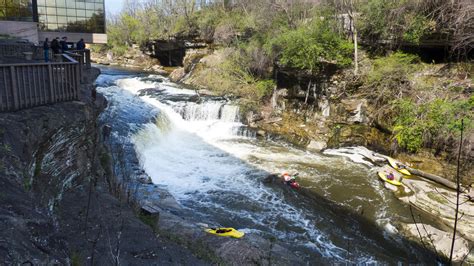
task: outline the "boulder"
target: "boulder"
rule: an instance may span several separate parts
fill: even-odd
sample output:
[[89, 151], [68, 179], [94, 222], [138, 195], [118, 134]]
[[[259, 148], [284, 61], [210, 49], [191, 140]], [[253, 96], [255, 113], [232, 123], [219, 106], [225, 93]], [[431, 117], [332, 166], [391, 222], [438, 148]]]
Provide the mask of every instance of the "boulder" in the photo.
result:
[[183, 67], [181, 67], [176, 69], [172, 72], [171, 73], [169, 77], [171, 81], [176, 82], [178, 82], [184, 78], [186, 74]]
[[327, 143], [325, 141], [315, 140], [311, 140], [306, 148], [307, 150], [320, 152], [321, 151], [327, 147]]

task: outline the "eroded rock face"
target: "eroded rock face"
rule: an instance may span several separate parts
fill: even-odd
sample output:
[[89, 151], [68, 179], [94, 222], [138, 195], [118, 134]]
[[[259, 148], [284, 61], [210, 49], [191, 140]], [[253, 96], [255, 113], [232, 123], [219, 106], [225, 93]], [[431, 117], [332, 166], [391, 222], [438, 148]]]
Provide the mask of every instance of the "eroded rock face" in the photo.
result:
[[355, 145], [365, 146], [377, 151], [380, 151], [384, 153], [389, 153], [390, 149], [391, 141], [388, 135], [380, 131], [375, 128], [362, 124], [339, 124], [334, 126], [331, 136], [328, 141], [328, 147], [334, 148], [344, 146], [357, 146]]
[[[428, 247], [433, 250], [436, 250], [437, 253], [449, 259], [451, 249], [452, 239], [452, 233], [448, 233], [444, 231], [438, 229], [426, 224], [416, 223], [418, 224], [406, 224], [403, 229], [408, 236], [416, 241], [421, 241]], [[465, 257], [470, 259], [463, 260], [468, 263], [474, 263], [474, 261], [470, 261], [471, 258], [468, 257], [469, 253], [469, 246], [467, 241], [463, 237], [457, 236], [455, 242], [453, 256], [453, 261], [458, 263], [462, 261]]]
[[343, 107], [344, 112], [342, 116], [346, 117], [347, 121], [351, 123], [367, 123], [369, 120], [367, 116], [367, 108], [368, 104], [366, 99], [344, 99], [343, 101], [342, 99], [340, 106]]
[[[404, 183], [415, 193], [410, 196], [399, 198], [404, 202], [411, 204], [418, 208], [431, 214], [441, 220], [445, 224], [451, 227], [454, 227], [455, 202], [451, 201], [457, 197], [455, 191], [450, 190], [437, 186], [432, 183], [424, 181], [412, 179], [404, 179]], [[457, 227], [458, 232], [467, 239], [474, 242], [474, 202], [466, 201], [463, 195], [461, 195], [461, 202], [466, 202], [459, 206], [459, 217]]]
[[[166, 240], [156, 238], [151, 229], [139, 220], [123, 200], [119, 200], [109, 193], [109, 187], [102, 167], [103, 161], [99, 159], [98, 130], [96, 126], [97, 115], [106, 104], [101, 95], [91, 96], [91, 83], [82, 85], [81, 98], [84, 102], [69, 102], [37, 107], [16, 112], [0, 114], [0, 254], [1, 262], [8, 265], [32, 264], [37, 265], [69, 265], [74, 257], [75, 263], [86, 265], [131, 264], [135, 265], [168, 264], [176, 264], [201, 265], [206, 264], [193, 256], [188, 250]], [[88, 81], [94, 80], [98, 72], [92, 69]]]

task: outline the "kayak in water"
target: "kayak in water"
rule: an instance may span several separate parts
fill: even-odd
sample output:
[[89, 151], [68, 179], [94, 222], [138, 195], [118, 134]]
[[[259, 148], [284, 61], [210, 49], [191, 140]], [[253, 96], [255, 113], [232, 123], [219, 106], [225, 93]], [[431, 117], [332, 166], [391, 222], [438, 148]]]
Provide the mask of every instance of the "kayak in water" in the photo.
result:
[[397, 186], [403, 185], [402, 184], [400, 181], [396, 180], [395, 179], [395, 175], [394, 177], [393, 173], [388, 173], [384, 171], [380, 171], [379, 173], [378, 171], [378, 176], [384, 181], [394, 185]]
[[242, 238], [244, 235], [244, 233], [237, 230], [233, 228], [207, 228], [209, 229], [205, 229], [205, 231], [211, 234], [228, 237], [238, 238]]
[[278, 174], [270, 174], [261, 181], [264, 183], [281, 183], [286, 185], [294, 189], [299, 189], [300, 187], [299, 183], [296, 180], [296, 176], [298, 176], [298, 173], [291, 175], [290, 176], [288, 173], [284, 173], [280, 175]]
[[282, 181], [287, 185], [295, 189], [299, 189], [300, 187], [299, 183], [297, 181], [296, 183], [296, 178], [298, 175], [298, 173], [291, 175], [285, 172], [285, 173], [282, 174]]
[[387, 158], [387, 159], [390, 165], [396, 170], [405, 175], [410, 176], [411, 174], [406, 168], [406, 166], [400, 162], [397, 161], [392, 158], [388, 157]]

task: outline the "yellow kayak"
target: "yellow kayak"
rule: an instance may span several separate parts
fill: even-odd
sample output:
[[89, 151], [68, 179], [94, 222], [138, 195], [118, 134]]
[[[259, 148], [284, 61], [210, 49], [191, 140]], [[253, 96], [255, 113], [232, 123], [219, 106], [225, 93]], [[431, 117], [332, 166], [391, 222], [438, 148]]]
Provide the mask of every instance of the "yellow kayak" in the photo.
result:
[[390, 165], [395, 169], [401, 173], [405, 175], [410, 176], [411, 174], [407, 169], [401, 168], [400, 169], [399, 165], [403, 165], [402, 164], [393, 159], [388, 157], [387, 159]]
[[402, 183], [396, 180], [391, 180], [387, 178], [387, 173], [385, 172], [378, 172], [379, 177], [383, 180], [391, 184], [398, 186], [402, 185]]
[[244, 233], [236, 230], [237, 229], [231, 228], [209, 228], [204, 230], [207, 232], [215, 235], [228, 237], [240, 238], [244, 236]]

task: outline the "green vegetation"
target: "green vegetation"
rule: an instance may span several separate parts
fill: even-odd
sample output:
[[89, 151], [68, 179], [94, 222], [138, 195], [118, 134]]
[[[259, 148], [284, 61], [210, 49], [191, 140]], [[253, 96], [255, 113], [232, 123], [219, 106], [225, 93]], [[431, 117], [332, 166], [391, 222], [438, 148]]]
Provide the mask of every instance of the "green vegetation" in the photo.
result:
[[373, 60], [371, 71], [367, 75], [364, 82], [364, 87], [368, 88], [370, 92], [369, 98], [372, 98], [377, 106], [380, 106], [389, 102], [401, 94], [408, 93], [411, 89], [410, 80], [410, 75], [420, 66], [415, 64], [419, 62], [419, 58], [417, 56], [401, 52], [397, 52], [385, 57], [380, 57]]
[[417, 152], [422, 146], [431, 147], [438, 145], [448, 145], [448, 141], [458, 138], [461, 130], [461, 119], [464, 119], [464, 126], [465, 130], [472, 129], [474, 118], [474, 95], [468, 99], [462, 100], [454, 100], [436, 99], [430, 102], [421, 104], [416, 104], [411, 100], [407, 99], [403, 99], [396, 102], [397, 110], [398, 115], [396, 119], [394, 129], [396, 138], [400, 146], [411, 152]]
[[274, 46], [280, 51], [280, 62], [284, 65], [304, 70], [308, 70], [312, 73], [321, 69], [324, 62], [331, 62], [341, 67], [349, 66], [352, 61], [352, 53], [353, 45], [348, 41], [334, 31], [334, 25], [330, 25], [335, 21], [321, 18], [315, 18], [313, 22], [309, 25], [303, 25], [295, 29], [288, 30], [279, 36], [274, 40]]
[[[108, 25], [109, 49], [120, 55], [126, 53], [133, 44], [143, 47], [152, 40], [192, 39], [208, 43], [213, 53], [206, 57], [205, 63], [199, 63], [193, 69], [192, 84], [209, 89], [219, 94], [238, 98], [244, 110], [259, 109], [276, 88], [275, 72], [288, 71], [305, 81], [325, 81], [330, 70], [346, 78], [347, 84], [342, 91], [337, 92], [337, 98], [351, 96], [368, 98], [370, 106], [379, 112], [381, 126], [392, 132], [399, 146], [409, 152], [416, 152], [423, 148], [446, 149], [459, 134], [459, 120], [464, 117], [467, 129], [472, 130], [472, 99], [465, 92], [464, 83], [454, 82], [459, 73], [465, 73], [465, 79], [473, 80], [471, 63], [465, 63], [464, 70], [448, 71], [421, 62], [420, 57], [395, 49], [404, 44], [419, 45], [434, 36], [452, 40], [451, 55], [465, 59], [472, 43], [467, 42], [472, 34], [467, 22], [471, 19], [465, 1], [454, 5], [446, 1], [429, 0], [425, 1], [360, 0], [348, 1], [246, 1], [242, 0], [186, 1], [162, 1], [146, 0], [139, 3], [130, 1], [121, 14], [110, 19]], [[354, 63], [356, 49], [362, 49], [353, 43], [355, 38], [365, 46]], [[354, 75], [348, 75], [348, 69], [354, 67]], [[439, 78], [448, 75], [451, 80]], [[301, 88], [307, 89], [305, 84], [299, 84]], [[360, 71], [355, 67], [362, 64]], [[306, 95], [311, 94], [308, 86]]]

